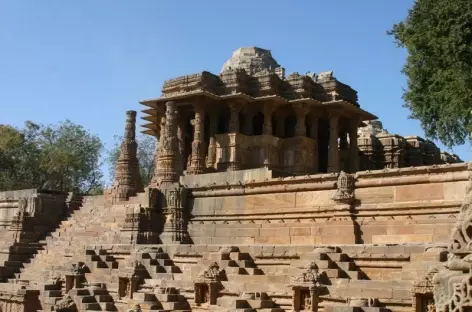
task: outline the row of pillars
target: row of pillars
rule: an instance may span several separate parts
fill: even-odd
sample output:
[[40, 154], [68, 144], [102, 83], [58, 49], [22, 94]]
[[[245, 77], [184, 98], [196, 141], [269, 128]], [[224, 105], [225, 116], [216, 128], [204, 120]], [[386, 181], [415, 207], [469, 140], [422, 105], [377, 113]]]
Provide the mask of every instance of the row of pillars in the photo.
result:
[[[183, 171], [185, 159], [183, 153], [185, 146], [184, 138], [185, 118], [180, 118], [176, 102], [168, 101], [165, 113], [161, 112], [160, 127], [160, 146], [157, 159], [156, 174], [176, 182]], [[193, 138], [191, 149], [190, 163], [187, 169], [187, 174], [199, 174], [204, 172], [206, 167], [212, 167], [216, 160], [216, 135], [218, 123], [218, 115], [214, 112], [210, 112], [209, 135], [207, 162], [205, 165], [204, 137], [205, 109], [204, 105], [194, 103], [194, 119], [190, 120], [193, 127]], [[329, 113], [329, 133], [328, 172], [340, 172], [340, 162], [338, 141], [339, 137], [339, 125], [340, 115], [335, 111]], [[359, 123], [359, 118], [350, 119], [349, 128], [349, 167], [351, 172], [357, 171], [358, 165], [357, 131]], [[309, 111], [304, 105], [295, 105], [296, 119], [295, 136], [306, 136], [306, 128], [305, 121]], [[229, 105], [230, 113], [228, 133], [240, 133], [240, 124], [239, 115], [242, 105], [234, 104]], [[265, 105], [263, 111], [264, 116], [263, 135], [273, 135], [272, 115], [275, 110], [275, 105]], [[318, 142], [318, 118], [312, 118], [309, 137]], [[236, 150], [234, 148], [234, 155], [231, 151], [231, 159], [230, 170], [238, 170]], [[276, 134], [282, 133], [283, 122], [277, 124]]]

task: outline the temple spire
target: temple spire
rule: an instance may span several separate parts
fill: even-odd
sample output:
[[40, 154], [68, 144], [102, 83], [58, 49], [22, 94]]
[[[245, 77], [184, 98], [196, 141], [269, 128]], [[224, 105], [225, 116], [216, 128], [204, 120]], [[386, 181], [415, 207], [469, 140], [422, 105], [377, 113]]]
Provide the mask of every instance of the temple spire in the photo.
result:
[[136, 126], [136, 111], [126, 111], [126, 119], [125, 130], [123, 140], [120, 146], [120, 152], [115, 171], [115, 179], [112, 188], [112, 198], [114, 202], [119, 201], [128, 200], [130, 196], [134, 196], [139, 192], [143, 192], [143, 187], [140, 175], [139, 164], [137, 157], [137, 145], [135, 132]]

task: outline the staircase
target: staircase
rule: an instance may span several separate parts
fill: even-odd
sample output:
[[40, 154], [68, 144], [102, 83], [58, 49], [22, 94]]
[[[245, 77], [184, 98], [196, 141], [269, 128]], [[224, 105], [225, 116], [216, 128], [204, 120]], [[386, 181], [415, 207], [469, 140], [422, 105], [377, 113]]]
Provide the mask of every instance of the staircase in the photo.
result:
[[362, 279], [362, 273], [351, 258], [347, 254], [340, 252], [336, 249], [332, 251], [321, 252], [315, 251], [316, 252], [305, 253], [300, 256], [300, 260], [292, 262], [293, 264], [300, 268], [301, 268], [307, 265], [311, 262], [314, 262], [320, 270], [325, 272], [328, 278], [345, 278], [355, 280]]
[[164, 252], [160, 247], [154, 251], [144, 252], [139, 255], [139, 260], [144, 266], [150, 275], [151, 279], [166, 280], [180, 280], [181, 278], [175, 276], [183, 274], [182, 273], [181, 269], [171, 260], [168, 254]]
[[227, 276], [242, 275], [264, 275], [263, 271], [259, 269], [249, 253], [245, 253], [237, 251], [235, 251], [228, 253], [211, 253], [205, 254], [201, 260], [197, 264], [207, 268], [212, 262], [216, 262], [220, 268], [225, 270]]
[[143, 312], [152, 311], [191, 311], [190, 305], [187, 301], [185, 297], [179, 293], [178, 289], [171, 287], [164, 288], [160, 287], [153, 290], [149, 291], [144, 290], [133, 293], [133, 299], [129, 301], [129, 309], [138, 304]]
[[19, 266], [19, 273], [15, 273], [15, 278], [9, 279], [9, 282], [15, 283], [19, 282], [26, 283], [44, 279], [39, 276], [45, 272], [51, 271], [53, 274], [55, 269], [68, 266], [79, 261], [86, 263], [88, 259], [84, 248], [89, 244], [111, 244], [120, 242], [120, 226], [124, 223], [125, 213], [125, 207], [122, 205], [116, 205], [109, 207], [105, 207], [104, 202], [104, 196], [94, 196], [84, 198], [84, 203], [81, 209], [74, 212], [70, 218], [61, 222], [57, 230], [38, 243], [41, 248], [33, 256], [30, 263], [23, 262], [22, 267], [17, 263], [12, 264]]

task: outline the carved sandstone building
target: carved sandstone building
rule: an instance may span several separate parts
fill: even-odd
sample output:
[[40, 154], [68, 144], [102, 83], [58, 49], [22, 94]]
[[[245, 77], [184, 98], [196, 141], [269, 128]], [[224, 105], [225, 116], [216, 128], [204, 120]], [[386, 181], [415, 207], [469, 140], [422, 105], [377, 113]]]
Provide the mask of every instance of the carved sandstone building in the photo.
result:
[[440, 152], [433, 143], [417, 137], [402, 137], [384, 130], [374, 116], [360, 108], [355, 90], [337, 80], [332, 73], [287, 75], [268, 50], [257, 48], [242, 48], [233, 53], [218, 76], [207, 72], [165, 81], [161, 97], [141, 102], [146, 106], [144, 132], [159, 139], [155, 174], [150, 185], [142, 187], [138, 174], [135, 135], [135, 112], [128, 112], [125, 135], [113, 187], [102, 196], [77, 197], [35, 190], [0, 193], [2, 256], [0, 296], [1, 311], [340, 311], [468, 311], [471, 285], [470, 266], [472, 233], [470, 229], [470, 167], [455, 156]]

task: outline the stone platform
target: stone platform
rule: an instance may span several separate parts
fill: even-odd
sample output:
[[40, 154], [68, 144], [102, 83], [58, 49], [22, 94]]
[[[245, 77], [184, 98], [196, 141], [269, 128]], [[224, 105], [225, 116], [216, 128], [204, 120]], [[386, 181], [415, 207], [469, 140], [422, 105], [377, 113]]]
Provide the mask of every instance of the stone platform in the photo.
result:
[[[63, 197], [64, 214], [58, 213], [57, 225], [44, 228], [44, 235], [33, 237], [25, 229], [19, 239], [5, 240], [3, 274], [4, 282], [0, 284], [2, 310], [33, 311], [126, 311], [130, 310], [153, 311], [195, 310], [216, 311], [249, 311], [334, 310], [372, 311], [376, 310], [409, 311], [416, 305], [427, 306], [433, 287], [418, 295], [417, 285], [428, 281], [429, 269], [446, 264], [448, 254], [449, 236], [458, 220], [459, 211], [466, 194], [470, 169], [467, 163], [424, 167], [362, 172], [356, 174], [349, 204], [338, 198], [342, 175], [326, 174], [298, 177], [271, 177], [271, 170], [242, 171], [225, 179], [212, 174], [180, 178], [188, 193], [188, 229], [190, 244], [164, 244], [158, 241], [161, 228], [150, 225], [150, 219], [158, 223], [160, 212], [149, 205], [149, 190], [127, 200], [118, 202], [108, 195], [81, 198], [75, 207]], [[23, 223], [11, 222], [0, 234], [6, 237], [19, 226], [25, 226], [33, 220], [42, 220], [56, 210], [37, 210], [22, 218]], [[4, 209], [19, 209], [17, 204], [3, 204]], [[18, 198], [9, 198], [8, 203], [25, 202]], [[2, 215], [16, 215], [13, 210]]]

